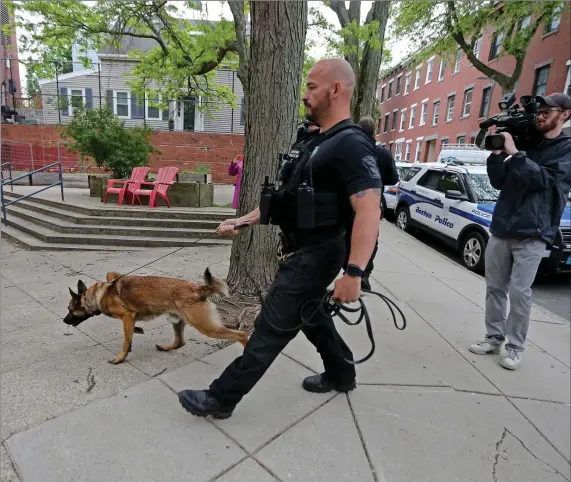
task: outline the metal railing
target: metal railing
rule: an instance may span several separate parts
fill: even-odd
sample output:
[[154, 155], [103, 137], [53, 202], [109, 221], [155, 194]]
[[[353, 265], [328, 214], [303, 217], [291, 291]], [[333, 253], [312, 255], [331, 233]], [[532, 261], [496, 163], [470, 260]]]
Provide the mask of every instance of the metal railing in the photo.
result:
[[[8, 181], [1, 180], [0, 188], [1, 208], [3, 217], [4, 225], [7, 226], [7, 220], [6, 207], [28, 198], [34, 195], [51, 188], [60, 185], [62, 202], [64, 201], [63, 180], [63, 171], [61, 162], [55, 162], [53, 163]], [[48, 169], [54, 166], [59, 166], [59, 181], [44, 187], [33, 192], [19, 197], [7, 203], [5, 202], [4, 195], [4, 185], [9, 184], [11, 185], [13, 191], [13, 183], [25, 177], [30, 177], [34, 174]]]
[[[0, 175], [2, 183], [4, 182], [4, 175], [3, 170], [5, 166], [8, 166], [9, 178], [7, 179], [12, 180], [12, 166], [10, 162], [4, 162], [6, 163], [2, 163], [0, 167]], [[11, 191], [13, 191], [13, 184], [11, 184]]]

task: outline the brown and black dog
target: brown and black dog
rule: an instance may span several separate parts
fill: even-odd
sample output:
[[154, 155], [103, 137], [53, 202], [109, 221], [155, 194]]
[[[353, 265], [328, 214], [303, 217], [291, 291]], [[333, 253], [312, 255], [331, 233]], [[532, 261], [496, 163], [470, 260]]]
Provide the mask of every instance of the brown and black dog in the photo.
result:
[[204, 272], [204, 284], [195, 284], [179, 279], [151, 276], [123, 276], [114, 272], [107, 273], [106, 282], [98, 281], [89, 288], [79, 279], [77, 295], [69, 288], [72, 297], [68, 307], [69, 314], [63, 320], [67, 325], [75, 326], [92, 317], [102, 314], [122, 320], [124, 332], [124, 340], [121, 353], [108, 362], [115, 364], [123, 362], [131, 350], [132, 339], [134, 332], [143, 333], [142, 329], [134, 327], [136, 322], [150, 320], [167, 313], [174, 328], [174, 340], [172, 344], [156, 345], [159, 351], [169, 351], [184, 346], [184, 323], [194, 326], [202, 334], [213, 338], [238, 341], [245, 347], [249, 337], [246, 332], [231, 329], [222, 324], [215, 304], [207, 299], [217, 292], [228, 296], [228, 288], [225, 282], [212, 276], [208, 268]]

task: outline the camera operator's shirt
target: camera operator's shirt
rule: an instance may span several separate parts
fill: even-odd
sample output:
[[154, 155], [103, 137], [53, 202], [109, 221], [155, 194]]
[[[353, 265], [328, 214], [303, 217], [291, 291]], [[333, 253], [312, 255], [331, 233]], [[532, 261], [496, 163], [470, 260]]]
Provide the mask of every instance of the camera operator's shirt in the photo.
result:
[[377, 154], [374, 142], [357, 126], [350, 121], [346, 120], [350, 127], [337, 133], [318, 144], [316, 148], [310, 147], [320, 141], [319, 136], [327, 136], [327, 131], [316, 136], [315, 140], [310, 142], [309, 147], [312, 152], [310, 159], [307, 163], [305, 171], [311, 166], [313, 181], [313, 186], [316, 191], [322, 190], [333, 191], [338, 196], [339, 208], [342, 223], [346, 226], [352, 220], [353, 212], [349, 197], [357, 193], [369, 189], [380, 189], [382, 186], [380, 174], [377, 162]]

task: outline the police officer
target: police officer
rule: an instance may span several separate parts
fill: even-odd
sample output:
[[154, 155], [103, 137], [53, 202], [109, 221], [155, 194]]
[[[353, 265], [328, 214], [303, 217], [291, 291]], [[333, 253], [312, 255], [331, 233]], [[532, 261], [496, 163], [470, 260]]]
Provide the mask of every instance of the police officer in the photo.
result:
[[[381, 181], [373, 142], [350, 119], [350, 105], [355, 83], [355, 76], [348, 62], [342, 59], [326, 59], [315, 64], [308, 74], [306, 91], [303, 98], [308, 117], [321, 127], [311, 135], [305, 135], [290, 149], [290, 155], [280, 170], [280, 186], [272, 199], [270, 217], [281, 229], [283, 258], [257, 318], [254, 330], [242, 355], [232, 362], [207, 390], [182, 390], [178, 398], [186, 410], [197, 416], [230, 417], [236, 405], [255, 385], [278, 355], [301, 329], [320, 354], [324, 367], [324, 373], [306, 378], [302, 385], [306, 391], [323, 393], [335, 390], [346, 393], [357, 386], [352, 353], [337, 331], [330, 315], [318, 311], [308, 324], [301, 323], [301, 309], [308, 301], [321, 298], [335, 279], [333, 299], [343, 303], [355, 302], [360, 296], [361, 278], [377, 240], [380, 214]], [[236, 226], [246, 223], [253, 226], [269, 215], [258, 208], [241, 218], [225, 220], [218, 228], [220, 235], [237, 235]], [[336, 280], [345, 260], [345, 228], [348, 218], [354, 211], [354, 217], [349, 262], [343, 276]], [[300, 194], [303, 185], [305, 195]]]

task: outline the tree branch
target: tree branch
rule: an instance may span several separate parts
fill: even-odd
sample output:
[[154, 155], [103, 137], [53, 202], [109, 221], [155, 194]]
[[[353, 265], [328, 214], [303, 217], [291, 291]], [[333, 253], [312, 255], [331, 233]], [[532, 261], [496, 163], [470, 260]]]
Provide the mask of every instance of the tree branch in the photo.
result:
[[336, 0], [332, 0], [329, 5], [332, 10], [336, 13], [339, 20], [342, 28], [343, 28], [350, 24], [351, 20], [349, 16], [349, 12], [347, 10], [343, 1]]
[[246, 32], [246, 21], [244, 9], [244, 1], [228, 1], [234, 20], [234, 25], [236, 37], [236, 41], [234, 47], [234, 51], [238, 54], [239, 60], [239, 65], [237, 74], [242, 84], [244, 91], [247, 92], [248, 88], [249, 53], [248, 42]]

